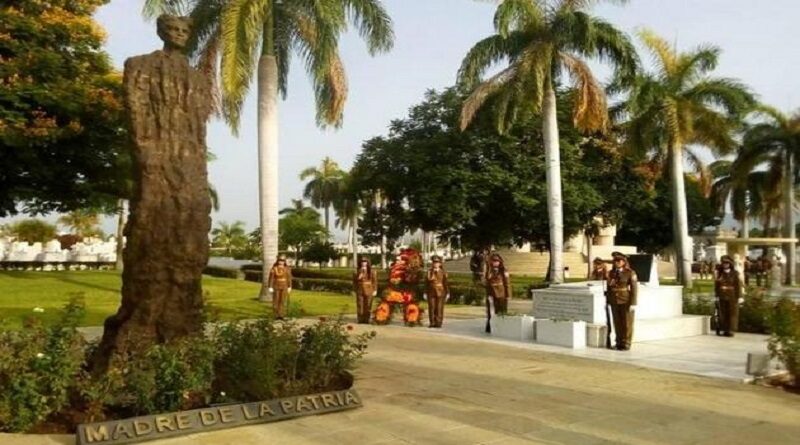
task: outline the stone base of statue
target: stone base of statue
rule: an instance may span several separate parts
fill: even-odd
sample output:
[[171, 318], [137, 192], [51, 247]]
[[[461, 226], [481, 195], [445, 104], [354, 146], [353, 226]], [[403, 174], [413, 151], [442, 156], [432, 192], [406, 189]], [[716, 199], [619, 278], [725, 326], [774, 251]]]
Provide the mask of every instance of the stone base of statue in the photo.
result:
[[[555, 285], [548, 288], [533, 290], [533, 304], [531, 314], [538, 320], [545, 319], [571, 321], [582, 321], [586, 323], [586, 345], [592, 347], [605, 347], [606, 322], [605, 299], [602, 280]], [[707, 316], [686, 315], [682, 314], [682, 286], [663, 286], [653, 283], [640, 283], [633, 333], [633, 341], [637, 342], [704, 335], [710, 333], [710, 322]]]

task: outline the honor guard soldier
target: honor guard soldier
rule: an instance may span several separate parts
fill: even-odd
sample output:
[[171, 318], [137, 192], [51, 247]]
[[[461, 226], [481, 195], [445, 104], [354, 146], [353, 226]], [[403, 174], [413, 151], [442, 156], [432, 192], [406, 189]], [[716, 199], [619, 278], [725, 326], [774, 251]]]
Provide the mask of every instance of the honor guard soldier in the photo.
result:
[[607, 279], [608, 271], [605, 263], [599, 256], [593, 260], [593, 268], [589, 278], [591, 279], [589, 280], [604, 281]]
[[271, 268], [268, 279], [269, 292], [272, 293], [273, 314], [276, 319], [281, 320], [286, 316], [286, 308], [288, 304], [289, 295], [292, 289], [292, 279], [291, 268], [287, 265], [285, 256], [281, 255]]
[[[506, 271], [502, 257], [496, 253], [491, 255], [489, 265], [486, 269], [485, 276], [485, 281], [488, 297], [494, 305], [494, 313], [498, 315], [503, 315], [507, 313], [507, 309], [508, 301], [511, 295], [510, 280], [510, 275]], [[490, 303], [487, 298], [487, 305]]]
[[611, 308], [616, 339], [616, 350], [630, 350], [633, 332], [634, 314], [637, 302], [638, 282], [636, 273], [629, 265], [627, 256], [619, 252], [612, 252], [613, 264], [612, 270], [608, 273], [607, 284], [607, 303]]
[[733, 332], [738, 329], [738, 304], [743, 301], [742, 296], [742, 284], [738, 273], [735, 269], [733, 259], [727, 255], [721, 257], [721, 263], [715, 281], [715, 294], [719, 307], [719, 314], [718, 318], [719, 328], [723, 335], [729, 337], [734, 336]]
[[429, 327], [436, 328], [441, 328], [443, 320], [443, 313], [446, 300], [449, 299], [449, 293], [448, 276], [442, 265], [442, 258], [438, 256], [433, 256], [431, 266], [427, 273], [426, 280], [426, 297], [428, 302], [429, 316]]
[[373, 299], [377, 294], [378, 290], [377, 281], [377, 271], [373, 270], [368, 258], [362, 257], [360, 260], [353, 278], [356, 297], [358, 323], [363, 324], [369, 323]]

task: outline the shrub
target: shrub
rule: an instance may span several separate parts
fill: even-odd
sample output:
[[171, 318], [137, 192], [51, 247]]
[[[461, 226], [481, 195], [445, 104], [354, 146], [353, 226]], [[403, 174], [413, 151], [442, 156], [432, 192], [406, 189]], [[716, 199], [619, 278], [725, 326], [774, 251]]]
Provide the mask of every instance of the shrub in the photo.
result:
[[203, 271], [203, 274], [216, 277], [223, 278], [228, 278], [237, 279], [241, 277], [241, 272], [237, 269], [227, 268], [215, 266], [206, 266]]
[[793, 377], [794, 386], [800, 386], [800, 306], [787, 298], [782, 298], [776, 305], [770, 317], [770, 321], [771, 335], [768, 344], [768, 348], [773, 358], [778, 358]]
[[[267, 318], [248, 323], [220, 325], [210, 336], [189, 337], [141, 350], [131, 348], [129, 353], [112, 356], [107, 372], [96, 376], [85, 371], [96, 344], [87, 344], [76, 328], [84, 313], [82, 301], [76, 298], [65, 309], [59, 323], [49, 329], [37, 322], [28, 323], [22, 331], [0, 331], [0, 431], [23, 432], [41, 429], [45, 424], [48, 431], [72, 432], [78, 423], [197, 408], [216, 402], [237, 401], [247, 402], [299, 394], [346, 388], [352, 384], [352, 376], [348, 373], [363, 354], [373, 333], [349, 336], [350, 326], [345, 326], [341, 320], [323, 321], [303, 328], [292, 322], [276, 322]], [[289, 311], [300, 311], [296, 304]]]
[[81, 368], [84, 362], [85, 341], [76, 328], [85, 314], [83, 300], [80, 296], [72, 298], [64, 310], [58, 323], [48, 329], [37, 319], [28, 320], [21, 331], [0, 331], [0, 388], [4, 388], [0, 395], [0, 431], [26, 431], [64, 408], [69, 401], [70, 391], [81, 372]]

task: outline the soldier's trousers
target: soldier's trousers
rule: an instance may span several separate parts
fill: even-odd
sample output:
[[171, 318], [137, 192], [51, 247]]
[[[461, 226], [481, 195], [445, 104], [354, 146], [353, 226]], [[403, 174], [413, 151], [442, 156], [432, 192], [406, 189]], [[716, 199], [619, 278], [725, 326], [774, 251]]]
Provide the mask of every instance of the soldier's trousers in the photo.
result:
[[288, 299], [288, 289], [280, 289], [274, 288], [273, 291], [272, 302], [273, 310], [273, 314], [275, 318], [284, 318], [286, 315], [286, 307]]
[[720, 331], [727, 333], [738, 331], [738, 300], [734, 298], [735, 299], [719, 298], [720, 312], [719, 317]]
[[365, 324], [370, 322], [371, 314], [372, 302], [373, 296], [363, 292], [357, 292], [356, 296], [357, 308], [357, 315], [358, 323]]
[[443, 320], [443, 312], [445, 301], [445, 296], [434, 296], [428, 295], [429, 325], [432, 327], [441, 327]]
[[633, 330], [634, 313], [630, 311], [630, 304], [612, 304], [611, 308], [616, 339], [616, 346], [619, 348], [630, 348], [632, 340]]
[[508, 299], [506, 298], [494, 298], [495, 314], [498, 315], [505, 315], [507, 312], [508, 303]]

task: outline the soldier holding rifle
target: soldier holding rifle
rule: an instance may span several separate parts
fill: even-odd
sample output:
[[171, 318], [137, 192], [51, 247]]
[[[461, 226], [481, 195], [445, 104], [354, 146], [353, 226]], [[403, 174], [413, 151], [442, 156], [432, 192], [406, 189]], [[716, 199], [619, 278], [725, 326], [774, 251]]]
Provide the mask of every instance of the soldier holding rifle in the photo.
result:
[[738, 329], [738, 303], [743, 302], [742, 295], [742, 284], [738, 273], [735, 269], [733, 260], [730, 256], [726, 255], [721, 258], [721, 263], [715, 281], [715, 294], [717, 301], [718, 308], [717, 335], [722, 331], [722, 335], [729, 337], [734, 336], [733, 332]]
[[612, 270], [608, 274], [606, 295], [607, 301], [612, 313], [617, 350], [629, 350], [631, 346], [635, 310], [637, 302], [638, 282], [636, 272], [630, 268], [627, 256], [619, 252], [612, 252], [613, 264]]
[[507, 305], [511, 294], [510, 277], [506, 271], [502, 257], [499, 254], [495, 253], [491, 255], [489, 267], [486, 268], [484, 279], [487, 292], [486, 306], [487, 316], [486, 332], [490, 334], [491, 330], [490, 322], [493, 311], [495, 315], [505, 315], [507, 312]]

